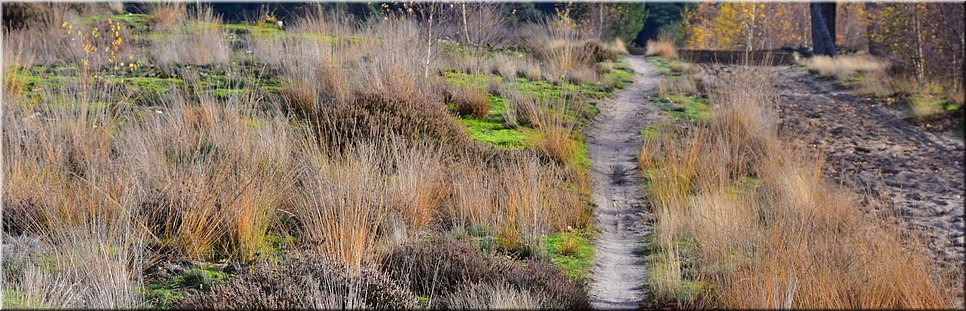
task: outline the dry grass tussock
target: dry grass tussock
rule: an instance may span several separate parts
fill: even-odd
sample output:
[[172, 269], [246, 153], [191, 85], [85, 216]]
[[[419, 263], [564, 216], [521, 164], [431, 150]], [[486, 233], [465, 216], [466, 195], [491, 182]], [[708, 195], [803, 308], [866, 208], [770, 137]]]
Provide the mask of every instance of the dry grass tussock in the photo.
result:
[[184, 22], [187, 17], [187, 6], [183, 3], [152, 3], [149, 8], [150, 12], [150, 25], [152, 29], [162, 31], [167, 30]]
[[178, 64], [197, 65], [224, 64], [230, 61], [231, 50], [229, 46], [227, 34], [222, 30], [220, 17], [214, 15], [213, 10], [209, 9], [199, 9], [188, 17], [181, 23], [168, 26], [168, 31], [164, 32], [164, 36], [158, 38], [153, 41], [155, 56], [159, 64], [166, 65]]
[[544, 76], [551, 80], [577, 83], [594, 80], [598, 78], [593, 66], [598, 62], [605, 60], [615, 60], [620, 53], [626, 52], [626, 47], [621, 49], [622, 44], [618, 45], [591, 39], [589, 35], [563, 20], [557, 19], [551, 19], [529, 26], [522, 30], [528, 46], [538, 60], [546, 64]]
[[883, 60], [871, 56], [859, 55], [848, 55], [844, 56], [833, 57], [823, 56], [815, 56], [804, 60], [803, 65], [810, 70], [815, 72], [822, 76], [829, 77], [833, 77], [842, 80], [846, 80], [851, 78], [858, 73], [867, 73], [883, 71], [888, 67], [888, 63]]
[[461, 86], [448, 86], [444, 91], [444, 97], [447, 102], [454, 103], [457, 113], [464, 115], [472, 115], [482, 119], [487, 116], [490, 109], [488, 92], [475, 85], [475, 83], [468, 83]]
[[650, 56], [658, 56], [668, 60], [677, 59], [678, 57], [677, 51], [673, 41], [665, 39], [661, 39], [657, 40], [649, 40], [646, 45], [645, 55]]
[[905, 235], [891, 222], [863, 212], [854, 193], [823, 180], [821, 159], [782, 143], [776, 133], [775, 92], [768, 83], [768, 73], [743, 67], [736, 75], [718, 89], [713, 97], [717, 109], [707, 125], [697, 125], [686, 132], [667, 131], [643, 146], [640, 164], [650, 182], [647, 190], [653, 204], [656, 222], [649, 284], [658, 299], [698, 307], [747, 308], [942, 308], [951, 306], [943, 278], [934, 275], [927, 255], [916, 239]]
[[691, 96], [699, 94], [698, 83], [690, 76], [685, 76], [683, 77], [671, 77], [661, 80], [658, 85], [657, 88], [658, 95], [663, 98], [667, 98], [670, 95]]
[[[299, 246], [316, 251], [344, 265], [349, 273], [356, 273], [372, 262], [383, 243], [456, 224], [464, 228], [480, 225], [498, 229], [501, 247], [512, 252], [532, 247], [543, 234], [576, 225], [584, 201], [566, 186], [574, 177], [570, 171], [529, 156], [507, 156], [495, 161], [470, 149], [451, 149], [437, 142], [401, 139], [390, 134], [376, 134], [336, 144], [318, 138], [313, 127], [302, 126], [279, 112], [258, 112], [258, 103], [245, 100], [218, 103], [208, 98], [193, 104], [180, 89], [170, 94], [163, 107], [133, 108], [141, 117], [136, 120], [95, 103], [118, 94], [111, 89], [86, 89], [78, 85], [74, 97], [55, 96], [57, 89], [46, 95], [50, 102], [37, 115], [30, 106], [11, 103], [6, 106], [4, 141], [22, 148], [5, 148], [4, 220], [10, 229], [40, 236], [56, 255], [58, 266], [79, 268], [52, 273], [38, 270], [9, 278], [12, 285], [47, 305], [136, 306], [141, 302], [132, 291], [139, 281], [144, 253], [204, 260], [218, 257], [245, 260], [264, 258], [272, 252], [271, 239], [293, 233]], [[299, 229], [291, 233], [283, 231], [282, 214]], [[50, 286], [86, 283], [84, 291]], [[101, 295], [84, 302], [69, 294], [77, 291], [83, 295]]]

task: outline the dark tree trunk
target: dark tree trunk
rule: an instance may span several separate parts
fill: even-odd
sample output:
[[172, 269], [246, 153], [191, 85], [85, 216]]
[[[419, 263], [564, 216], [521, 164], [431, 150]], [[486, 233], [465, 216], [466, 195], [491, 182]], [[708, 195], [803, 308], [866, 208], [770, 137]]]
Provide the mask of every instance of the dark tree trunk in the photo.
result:
[[[810, 3], [811, 26], [814, 55], [836, 56], [836, 51], [834, 41], [834, 31], [835, 16], [834, 12], [835, 8], [835, 3]], [[829, 7], [831, 7], [832, 14], [829, 19], [825, 14]], [[830, 30], [829, 23], [833, 26]]]
[[822, 8], [822, 14], [829, 33], [831, 36], [833, 45], [835, 44], [836, 36], [836, 28], [837, 6], [835, 2], [828, 3], [824, 2], [820, 4]]

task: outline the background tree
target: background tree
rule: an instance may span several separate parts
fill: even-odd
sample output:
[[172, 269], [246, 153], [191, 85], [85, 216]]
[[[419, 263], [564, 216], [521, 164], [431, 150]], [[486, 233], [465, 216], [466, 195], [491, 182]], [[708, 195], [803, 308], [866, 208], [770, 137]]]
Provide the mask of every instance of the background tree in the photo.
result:
[[[647, 12], [647, 17], [642, 29], [633, 42], [639, 46], [643, 46], [647, 40], [655, 39], [661, 31], [676, 34], [683, 34], [681, 25], [686, 9], [692, 10], [698, 5], [695, 3], [677, 3], [662, 2], [658, 3], [646, 3], [645, 8]], [[684, 39], [684, 36], [678, 36], [678, 39]]]
[[836, 56], [835, 39], [835, 3], [810, 3], [811, 28], [813, 48], [816, 55]]
[[633, 42], [644, 27], [645, 23], [648, 18], [649, 13], [644, 3], [612, 3], [608, 5], [612, 7], [611, 11], [615, 13], [615, 24], [611, 28], [611, 37], [619, 38], [626, 42]]

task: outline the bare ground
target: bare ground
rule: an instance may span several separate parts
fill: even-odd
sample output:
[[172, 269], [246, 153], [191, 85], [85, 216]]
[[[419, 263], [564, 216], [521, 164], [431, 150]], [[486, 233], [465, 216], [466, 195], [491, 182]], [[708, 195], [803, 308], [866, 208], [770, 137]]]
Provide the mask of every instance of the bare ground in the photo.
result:
[[641, 183], [636, 164], [636, 159], [641, 143], [640, 131], [650, 124], [665, 119], [663, 113], [648, 102], [652, 90], [662, 78], [642, 57], [629, 55], [628, 61], [635, 72], [633, 83], [626, 86], [613, 97], [599, 104], [600, 112], [587, 132], [588, 151], [591, 162], [591, 174], [597, 226], [601, 233], [596, 241], [597, 251], [596, 264], [592, 271], [592, 287], [590, 291], [592, 306], [598, 309], [622, 309], [637, 308], [644, 295], [644, 286], [647, 276], [642, 254], [638, 252], [642, 247], [644, 236], [650, 232], [648, 214], [645, 210], [645, 202], [641, 196]]
[[[872, 100], [855, 96], [849, 91], [834, 86], [831, 81], [820, 79], [800, 68], [786, 67], [768, 67], [779, 95], [780, 136], [795, 145], [821, 151], [825, 157], [824, 174], [832, 180], [861, 194], [863, 206], [873, 213], [895, 213], [909, 231], [918, 234], [930, 249], [935, 262], [961, 269], [964, 258], [964, 191], [964, 146], [963, 141], [942, 133], [928, 131], [905, 120], [901, 110], [883, 106]], [[702, 65], [703, 71], [726, 77], [732, 66]]]
[[902, 119], [894, 109], [889, 109], [869, 100], [853, 96], [849, 92], [837, 89], [829, 82], [817, 79], [799, 68], [781, 68], [774, 83], [780, 85], [782, 128], [781, 134], [802, 145], [813, 146], [826, 152], [827, 160], [825, 171], [827, 176], [864, 194], [866, 206], [891, 206], [912, 229], [919, 232], [932, 250], [937, 261], [961, 264], [964, 257], [964, 179], [964, 146], [962, 141], [942, 134], [928, 132]]
[[[827, 161], [823, 172], [834, 181], [847, 186], [862, 194], [864, 207], [874, 213], [886, 213], [899, 216], [897, 220], [910, 232], [920, 237], [929, 249], [934, 263], [953, 277], [954, 287], [961, 288], [964, 268], [964, 195], [966, 191], [964, 184], [964, 142], [941, 132], [932, 132], [904, 120], [902, 110], [883, 106], [871, 100], [854, 96], [848, 91], [837, 89], [831, 82], [819, 79], [798, 68], [778, 67], [775, 81], [780, 91], [781, 135], [801, 146], [811, 146], [824, 151]], [[954, 291], [957, 307], [963, 307], [963, 292]]]

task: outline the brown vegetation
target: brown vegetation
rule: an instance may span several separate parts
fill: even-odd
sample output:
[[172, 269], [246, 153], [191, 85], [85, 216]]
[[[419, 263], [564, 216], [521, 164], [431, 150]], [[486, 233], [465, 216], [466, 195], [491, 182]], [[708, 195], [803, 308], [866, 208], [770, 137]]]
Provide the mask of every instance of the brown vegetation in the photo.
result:
[[669, 40], [659, 40], [655, 41], [648, 41], [646, 47], [645, 55], [655, 55], [668, 60], [676, 59], [678, 55], [673, 41]]
[[933, 276], [929, 260], [918, 244], [887, 220], [869, 215], [860, 210], [855, 194], [822, 180], [822, 160], [782, 143], [776, 133], [775, 93], [768, 81], [768, 74], [760, 70], [744, 68], [713, 91], [713, 117], [704, 125], [695, 124], [685, 132], [666, 131], [655, 140], [648, 141], [642, 149], [640, 165], [650, 182], [647, 191], [654, 206], [656, 220], [650, 283], [659, 300], [676, 302], [688, 306], [738, 308], [946, 308], [951, 302], [942, 279]]
[[[433, 293], [462, 293], [447, 301], [505, 300], [482, 294], [478, 288], [495, 288], [522, 304], [552, 307], [586, 305], [586, 292], [552, 265], [513, 261], [537, 256], [540, 237], [572, 227], [587, 227], [585, 179], [574, 165], [576, 122], [563, 105], [547, 112], [549, 104], [511, 85], [517, 76], [544, 81], [549, 73], [584, 72], [587, 82], [598, 78], [595, 61], [616, 59], [620, 46], [593, 41], [557, 42], [566, 53], [549, 59], [508, 51], [498, 60], [473, 51], [466, 60], [446, 54], [421, 20], [398, 16], [362, 25], [324, 15], [297, 19], [273, 35], [255, 25], [226, 25], [209, 9], [185, 13], [184, 5], [153, 5], [145, 28], [117, 30], [124, 43], [113, 56], [100, 51], [114, 40], [74, 33], [93, 32], [93, 24], [73, 23], [70, 29], [31, 27], [4, 34], [4, 61], [19, 67], [4, 67], [4, 150], [4, 245], [22, 239], [37, 247], [17, 249], [16, 269], [3, 267], [15, 307], [142, 307], [156, 300], [145, 296], [149, 286], [168, 281], [143, 270], [173, 260], [232, 263], [239, 276], [208, 291], [195, 292], [179, 306], [224, 308], [238, 306], [316, 308], [357, 307], [415, 307], [405, 276], [447, 247], [464, 256], [504, 267], [474, 289], [460, 287], [464, 278], [453, 275], [452, 289]], [[546, 147], [507, 152], [473, 141], [446, 102], [452, 100], [465, 112], [484, 118], [490, 114], [489, 95], [501, 95], [503, 89], [514, 89], [517, 126], [537, 127]], [[414, 250], [399, 244], [444, 232], [462, 235], [471, 228], [487, 228], [495, 245], [484, 252], [475, 247], [451, 247], [439, 242]], [[445, 81], [445, 74], [460, 68], [488, 76], [485, 82], [461, 89]], [[471, 43], [504, 40], [470, 32]], [[520, 273], [540, 275], [542, 284], [533, 285]], [[414, 264], [401, 270], [385, 258]], [[452, 274], [467, 272], [452, 258]], [[571, 67], [552, 69], [551, 60]], [[489, 76], [493, 67], [502, 78]], [[71, 38], [84, 41], [71, 46]]]

